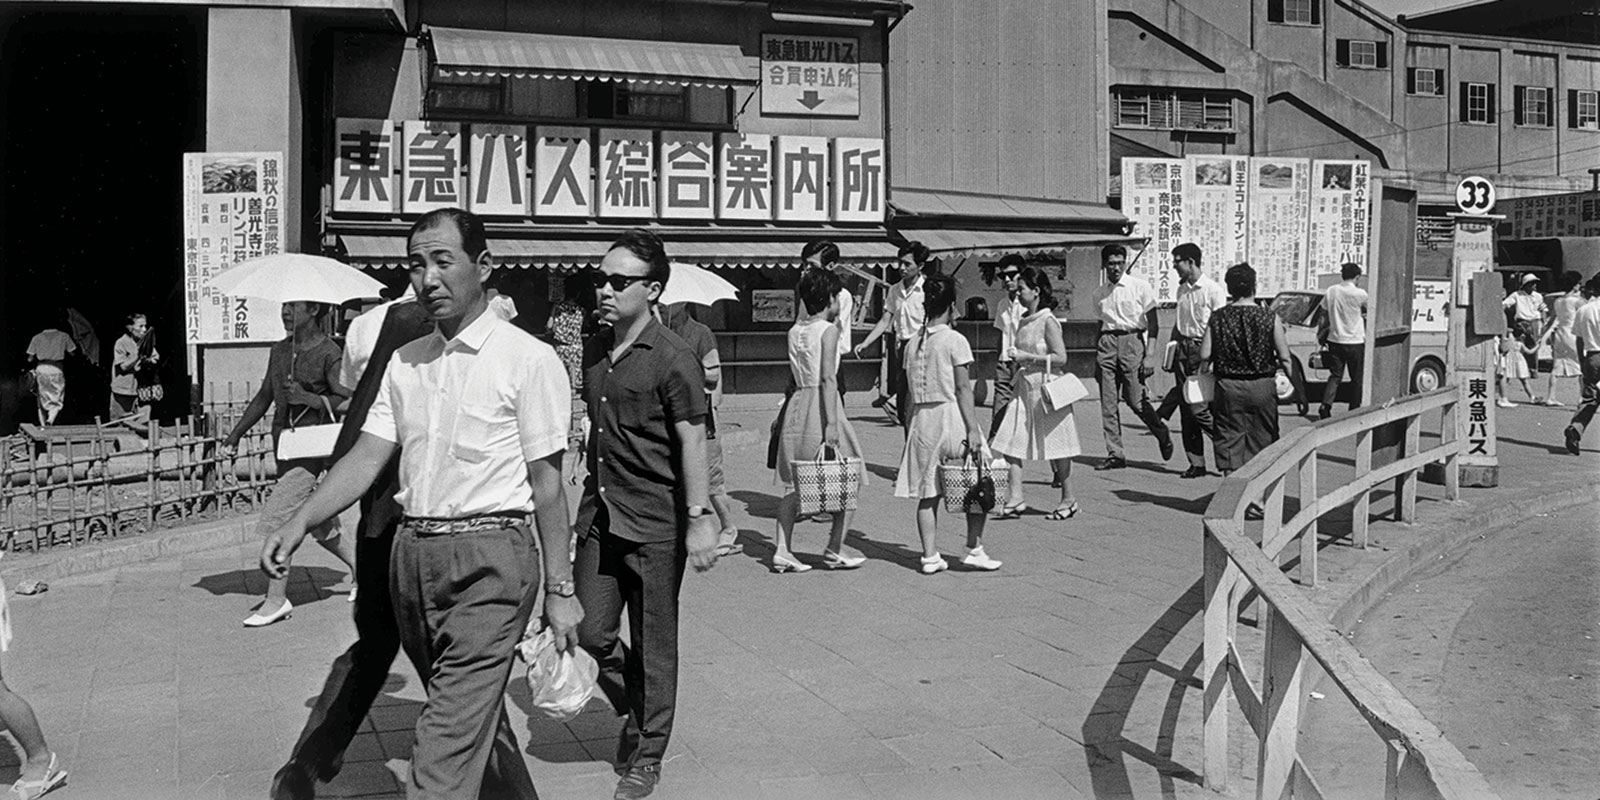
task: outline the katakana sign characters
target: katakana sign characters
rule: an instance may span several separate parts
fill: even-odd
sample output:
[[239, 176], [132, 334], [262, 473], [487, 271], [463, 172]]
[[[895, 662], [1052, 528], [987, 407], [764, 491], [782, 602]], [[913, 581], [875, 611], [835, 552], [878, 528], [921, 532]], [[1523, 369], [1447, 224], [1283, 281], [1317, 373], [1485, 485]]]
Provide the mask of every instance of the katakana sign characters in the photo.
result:
[[594, 152], [589, 129], [580, 127], [540, 126], [535, 129], [534, 152], [533, 213], [534, 217], [588, 217], [594, 215]]
[[761, 87], [761, 115], [838, 116], [860, 116], [860, 66], [859, 43], [856, 39], [807, 36], [764, 34], [762, 38]]
[[529, 209], [526, 174], [527, 156], [526, 130], [523, 126], [471, 125], [469, 138], [470, 180], [467, 208], [475, 213], [488, 216], [527, 216]]

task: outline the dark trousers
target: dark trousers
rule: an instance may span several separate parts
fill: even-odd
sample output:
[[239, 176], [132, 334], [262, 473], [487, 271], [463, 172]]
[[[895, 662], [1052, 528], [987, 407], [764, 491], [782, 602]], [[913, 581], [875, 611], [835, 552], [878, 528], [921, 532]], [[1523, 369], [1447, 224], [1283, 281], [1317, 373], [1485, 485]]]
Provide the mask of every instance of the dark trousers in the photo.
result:
[[1015, 393], [1013, 384], [1017, 370], [1015, 361], [997, 361], [993, 393], [991, 423], [989, 433], [991, 439], [995, 436]]
[[1206, 403], [1191, 404], [1182, 401], [1182, 389], [1187, 378], [1199, 374], [1201, 339], [1179, 338], [1173, 365], [1175, 385], [1166, 395], [1157, 410], [1157, 415], [1165, 421], [1177, 410], [1180, 414], [1182, 444], [1191, 467], [1204, 468], [1204, 442], [1207, 436], [1215, 438], [1216, 433], [1210, 405]]
[[1331, 411], [1343, 375], [1348, 368], [1350, 381], [1354, 384], [1354, 395], [1348, 408], [1353, 409], [1360, 407], [1364, 372], [1364, 344], [1342, 344], [1330, 342], [1325, 345], [1325, 365], [1329, 371], [1329, 376], [1325, 386], [1320, 409], [1324, 411]]
[[1121, 436], [1122, 431], [1118, 403], [1119, 396], [1159, 440], [1166, 440], [1170, 435], [1168, 428], [1156, 414], [1148, 399], [1143, 381], [1139, 375], [1145, 354], [1145, 346], [1142, 337], [1135, 333], [1114, 334], [1101, 332], [1097, 340], [1096, 379], [1099, 386], [1104, 439], [1110, 456], [1114, 458], [1126, 458]]
[[1217, 434], [1214, 445], [1218, 468], [1225, 474], [1242, 467], [1256, 454], [1279, 439], [1280, 427], [1274, 377], [1230, 378], [1217, 376], [1214, 407]]
[[427, 698], [416, 724], [407, 797], [411, 800], [448, 800], [452, 798], [537, 798], [536, 792], [504, 707], [504, 694], [514, 661], [514, 647], [521, 640], [537, 598], [541, 564], [534, 536], [528, 525], [466, 533], [427, 535], [401, 524], [392, 551], [391, 589], [400, 641], [427, 690]]
[[908, 430], [912, 410], [909, 395], [909, 385], [905, 371], [905, 342], [893, 337], [886, 337], [885, 354], [889, 361], [888, 365], [889, 391], [895, 399], [896, 410], [903, 432]]
[[1600, 391], [1596, 385], [1600, 380], [1600, 350], [1585, 354], [1580, 361], [1581, 375], [1581, 402], [1569, 424], [1569, 428], [1576, 430], [1580, 438], [1600, 407]]
[[[580, 541], [574, 566], [578, 597], [586, 614], [579, 628], [580, 643], [600, 664], [598, 684], [617, 713], [626, 717], [618, 750], [622, 760], [620, 767], [661, 765], [668, 744], [675, 716], [678, 662], [678, 600], [687, 557], [681, 538], [666, 542], [638, 543], [610, 535], [607, 514], [602, 507], [594, 529]], [[625, 645], [619, 635], [623, 612], [627, 614], [630, 639]]]

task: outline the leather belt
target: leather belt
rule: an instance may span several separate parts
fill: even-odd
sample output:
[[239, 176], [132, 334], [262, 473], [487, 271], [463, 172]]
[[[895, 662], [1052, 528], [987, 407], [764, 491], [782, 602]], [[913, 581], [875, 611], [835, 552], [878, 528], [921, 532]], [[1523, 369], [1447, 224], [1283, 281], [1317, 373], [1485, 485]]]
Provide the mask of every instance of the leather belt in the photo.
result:
[[520, 512], [475, 515], [461, 518], [444, 518], [404, 516], [400, 524], [418, 534], [428, 536], [470, 533], [494, 530], [502, 530], [528, 524], [528, 514]]
[[1143, 329], [1102, 329], [1098, 332], [1102, 335], [1117, 335], [1144, 334]]

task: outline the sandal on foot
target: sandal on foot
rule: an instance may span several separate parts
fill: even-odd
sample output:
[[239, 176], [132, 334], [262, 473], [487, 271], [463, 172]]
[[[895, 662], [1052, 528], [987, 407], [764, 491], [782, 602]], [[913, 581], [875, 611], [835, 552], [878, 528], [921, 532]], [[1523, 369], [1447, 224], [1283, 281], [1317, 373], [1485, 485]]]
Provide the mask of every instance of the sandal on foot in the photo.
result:
[[736, 541], [740, 532], [736, 529], [729, 528], [719, 532], [719, 542], [716, 548], [716, 553], [719, 557], [739, 554], [743, 552], [744, 547]]
[[1059, 506], [1045, 516], [1045, 519], [1055, 521], [1066, 520], [1076, 516], [1081, 510], [1080, 505], [1075, 501], [1064, 507]]
[[993, 519], [998, 520], [1010, 520], [1019, 519], [1028, 509], [1027, 503], [1020, 503], [1013, 506], [1003, 506]]
[[33, 800], [64, 785], [67, 779], [67, 771], [58, 768], [57, 755], [52, 752], [44, 777], [40, 779], [31, 781], [19, 779], [12, 784], [9, 797], [19, 800]]

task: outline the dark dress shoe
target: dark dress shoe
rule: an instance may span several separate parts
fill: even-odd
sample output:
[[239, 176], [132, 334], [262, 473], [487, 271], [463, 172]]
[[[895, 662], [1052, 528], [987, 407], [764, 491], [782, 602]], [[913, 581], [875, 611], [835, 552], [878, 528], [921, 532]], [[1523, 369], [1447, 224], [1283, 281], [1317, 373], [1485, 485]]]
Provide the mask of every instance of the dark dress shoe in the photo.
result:
[[1124, 458], [1114, 457], [1108, 457], [1093, 468], [1097, 471], [1104, 471], [1124, 468], [1128, 465]]
[[309, 765], [294, 761], [289, 761], [275, 774], [270, 791], [270, 800], [315, 800], [315, 779], [313, 770]]
[[635, 800], [646, 797], [652, 793], [660, 778], [660, 765], [631, 766], [618, 783], [614, 795], [614, 800]]
[[1204, 467], [1192, 466], [1181, 473], [1180, 477], [1184, 479], [1193, 479], [1207, 476], [1208, 472]]
[[1169, 460], [1173, 457], [1175, 450], [1173, 442], [1169, 434], [1158, 438], [1158, 444], [1162, 460], [1165, 461]]

